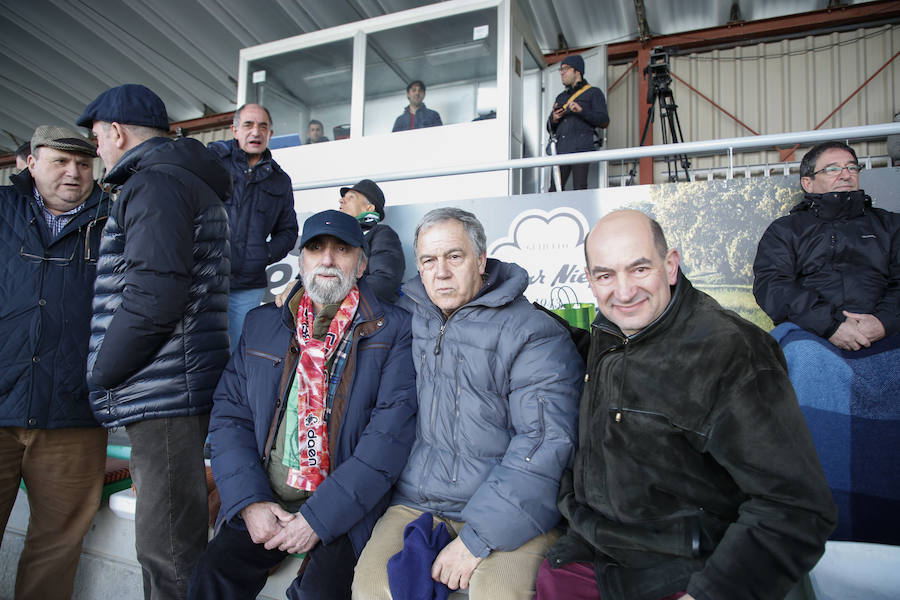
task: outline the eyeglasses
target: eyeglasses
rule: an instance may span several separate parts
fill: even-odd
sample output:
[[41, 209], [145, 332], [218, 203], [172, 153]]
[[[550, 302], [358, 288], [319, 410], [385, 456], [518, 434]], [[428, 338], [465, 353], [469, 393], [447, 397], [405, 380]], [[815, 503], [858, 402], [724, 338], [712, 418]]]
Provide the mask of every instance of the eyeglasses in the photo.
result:
[[[25, 246], [25, 239], [27, 235], [27, 231], [37, 222], [37, 217], [33, 217], [23, 232], [23, 236], [19, 254], [24, 259], [34, 263], [47, 262], [54, 265], [63, 267], [69, 265], [75, 257], [78, 247], [78, 243], [72, 245], [72, 252], [68, 257], [64, 256], [60, 257], [39, 255], [26, 251]], [[97, 260], [97, 256], [92, 256], [91, 246], [92, 233], [98, 226], [101, 230], [107, 219], [105, 215], [92, 220], [86, 224], [80, 227], [77, 234], [79, 238], [84, 235], [83, 257], [85, 262], [91, 264], [96, 264]]]
[[822, 173], [829, 177], [836, 177], [840, 175], [845, 168], [850, 175], [858, 175], [859, 173], [864, 167], [858, 164], [851, 164], [844, 166], [830, 165], [812, 173], [813, 176]]
[[569, 65], [562, 65], [559, 69], [560, 72], [564, 72], [573, 69], [573, 67]]

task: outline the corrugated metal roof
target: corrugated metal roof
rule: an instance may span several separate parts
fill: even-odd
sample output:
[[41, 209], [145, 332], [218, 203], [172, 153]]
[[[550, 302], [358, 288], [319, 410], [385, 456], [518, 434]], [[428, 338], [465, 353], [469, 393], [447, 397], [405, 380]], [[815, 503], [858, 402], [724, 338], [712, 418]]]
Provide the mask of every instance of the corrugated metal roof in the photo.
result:
[[[236, 99], [238, 52], [243, 47], [434, 3], [427, 0], [332, 0], [323, 3], [298, 0], [153, 0], [1, 0], [0, 23], [0, 152], [10, 151], [29, 138], [37, 124], [73, 123], [84, 106], [106, 88], [124, 83], [144, 83], [165, 100], [171, 119], [179, 121], [232, 110]], [[523, 11], [532, 23], [542, 52], [549, 53], [566, 47], [577, 48], [638, 38], [638, 24], [634, 0], [519, 0]], [[650, 34], [668, 34], [727, 24], [735, 3], [745, 21], [826, 8], [829, 0], [644, 0]]]

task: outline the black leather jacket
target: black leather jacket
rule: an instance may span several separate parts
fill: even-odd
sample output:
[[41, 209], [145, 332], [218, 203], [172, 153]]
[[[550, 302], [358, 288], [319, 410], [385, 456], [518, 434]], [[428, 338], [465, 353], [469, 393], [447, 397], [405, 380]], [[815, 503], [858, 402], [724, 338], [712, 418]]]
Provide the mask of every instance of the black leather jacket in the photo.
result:
[[875, 315], [882, 323], [888, 336], [900, 332], [900, 214], [872, 207], [871, 200], [862, 190], [852, 192], [837, 192], [825, 194], [807, 194], [804, 200], [791, 209], [790, 214], [773, 222], [761, 238], [754, 264], [754, 294], [759, 305], [776, 324], [789, 321], [823, 338], [829, 338], [844, 320], [843, 310]]
[[654, 600], [685, 590], [699, 600], [779, 598], [817, 561], [836, 522], [836, 510], [776, 341], [760, 329], [722, 307], [680, 275], [668, 308], [653, 324], [629, 338], [601, 315], [594, 324], [579, 418], [579, 443], [573, 467], [561, 484], [559, 507], [570, 528], [548, 554], [552, 567], [576, 561], [594, 562], [600, 596], [607, 600]]

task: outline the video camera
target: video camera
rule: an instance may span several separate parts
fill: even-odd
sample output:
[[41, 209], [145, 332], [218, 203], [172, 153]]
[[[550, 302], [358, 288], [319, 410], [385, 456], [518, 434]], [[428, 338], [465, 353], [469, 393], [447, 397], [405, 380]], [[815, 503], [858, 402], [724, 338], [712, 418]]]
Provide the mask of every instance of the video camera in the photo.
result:
[[669, 52], [661, 46], [657, 46], [652, 49], [650, 55], [648, 64], [644, 71], [645, 75], [649, 77], [649, 82], [647, 100], [648, 104], [652, 103], [658, 94], [662, 91], [669, 89], [672, 81], [670, 67]]

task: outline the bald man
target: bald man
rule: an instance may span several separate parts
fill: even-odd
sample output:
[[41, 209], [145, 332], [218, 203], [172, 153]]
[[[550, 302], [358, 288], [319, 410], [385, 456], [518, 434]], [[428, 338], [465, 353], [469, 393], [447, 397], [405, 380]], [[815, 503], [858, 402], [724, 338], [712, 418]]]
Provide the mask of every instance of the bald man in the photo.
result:
[[579, 418], [580, 437], [573, 468], [562, 479], [558, 506], [570, 529], [551, 549], [538, 574], [537, 600], [570, 599], [720, 599], [781, 598], [816, 563], [835, 524], [836, 510], [788, 376], [782, 352], [771, 337], [694, 288], [679, 269], [679, 251], [668, 248], [661, 227], [641, 212], [619, 210], [598, 221], [585, 241], [586, 273], [600, 312], [592, 331]]

